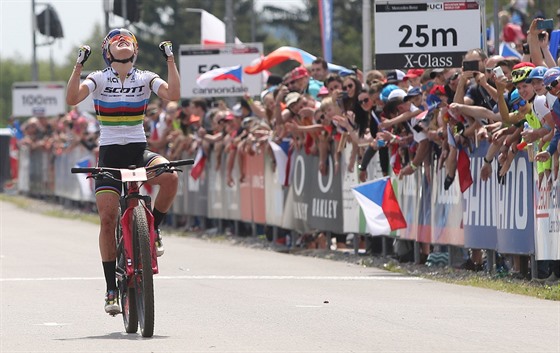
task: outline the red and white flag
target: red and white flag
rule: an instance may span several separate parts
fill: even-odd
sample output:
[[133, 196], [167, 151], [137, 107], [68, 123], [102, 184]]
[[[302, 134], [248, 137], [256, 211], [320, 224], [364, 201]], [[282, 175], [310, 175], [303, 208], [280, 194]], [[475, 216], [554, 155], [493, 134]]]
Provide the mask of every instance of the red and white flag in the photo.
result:
[[[201, 13], [201, 44], [206, 45], [218, 45], [226, 43], [226, 30], [224, 22], [212, 14], [208, 12], [203, 10]], [[235, 38], [235, 43], [239, 44], [243, 43], [237, 38]]]
[[198, 180], [204, 171], [207, 158], [205, 154], [203, 152], [202, 148], [198, 148], [193, 167], [191, 169], [190, 173], [191, 177], [195, 180]]

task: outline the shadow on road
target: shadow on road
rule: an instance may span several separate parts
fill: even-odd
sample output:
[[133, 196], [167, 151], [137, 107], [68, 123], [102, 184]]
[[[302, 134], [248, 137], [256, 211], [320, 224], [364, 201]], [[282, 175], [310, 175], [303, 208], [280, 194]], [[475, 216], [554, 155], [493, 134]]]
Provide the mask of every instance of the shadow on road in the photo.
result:
[[54, 339], [57, 341], [70, 341], [89, 340], [93, 339], [110, 340], [127, 340], [134, 341], [138, 340], [157, 339], [165, 339], [170, 337], [168, 336], [161, 336], [155, 335], [150, 338], [146, 338], [142, 337], [139, 333], [129, 334], [122, 332], [116, 332], [105, 335], [99, 336], [91, 336], [71, 338], [66, 338]]

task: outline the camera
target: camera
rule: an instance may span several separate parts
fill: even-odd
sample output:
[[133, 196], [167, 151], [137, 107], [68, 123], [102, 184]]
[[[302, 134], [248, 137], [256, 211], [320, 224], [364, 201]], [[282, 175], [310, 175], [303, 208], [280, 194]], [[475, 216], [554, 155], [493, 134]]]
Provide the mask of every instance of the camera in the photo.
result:
[[348, 92], [346, 91], [342, 91], [341, 94], [342, 99], [344, 100], [348, 99]]

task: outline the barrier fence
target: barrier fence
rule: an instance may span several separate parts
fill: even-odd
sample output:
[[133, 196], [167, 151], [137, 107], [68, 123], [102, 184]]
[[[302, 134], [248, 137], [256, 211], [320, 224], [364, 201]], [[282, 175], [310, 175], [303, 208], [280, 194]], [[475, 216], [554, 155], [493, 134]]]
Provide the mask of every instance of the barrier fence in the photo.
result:
[[[392, 181], [408, 227], [386, 235], [393, 238], [412, 240], [416, 242], [487, 250], [507, 254], [528, 255], [537, 260], [560, 260], [560, 186], [557, 180], [552, 180], [539, 188], [534, 177], [533, 164], [529, 162], [526, 152], [518, 152], [502, 185], [496, 177], [497, 162], [493, 161], [493, 174], [485, 183], [479, 177], [488, 145], [482, 142], [470, 156], [473, 185], [461, 194], [458, 177], [448, 190], [444, 190], [445, 169], [436, 169], [437, 161], [433, 161], [432, 166], [418, 169], [415, 173], [400, 180], [393, 176]], [[295, 151], [291, 157], [291, 185], [285, 188], [279, 182], [272, 155], [267, 152], [247, 157], [244, 182], [239, 182], [240, 174], [236, 165], [233, 175], [235, 183], [232, 187], [226, 185], [226, 152], [222, 157], [219, 169], [214, 155], [209, 156], [202, 176], [197, 181], [191, 177], [188, 170], [180, 176], [179, 190], [171, 211], [174, 216], [196, 216], [219, 220], [230, 220], [279, 227], [301, 233], [319, 231], [341, 234], [366, 234], [366, 226], [362, 212], [351, 191], [352, 186], [359, 184], [357, 170], [349, 172], [346, 164], [351, 150], [349, 146], [343, 151], [339, 170], [335, 173], [333, 160], [329, 159], [328, 174], [320, 175], [318, 157]], [[20, 149], [18, 186], [21, 192], [33, 195], [55, 196], [76, 201], [90, 202], [94, 201], [93, 182], [82, 175], [69, 174], [72, 166], [95, 165], [95, 155], [81, 146], [57, 156], [40, 150], [30, 151], [24, 147]], [[368, 179], [375, 179], [383, 175], [376, 155], [368, 168]]]

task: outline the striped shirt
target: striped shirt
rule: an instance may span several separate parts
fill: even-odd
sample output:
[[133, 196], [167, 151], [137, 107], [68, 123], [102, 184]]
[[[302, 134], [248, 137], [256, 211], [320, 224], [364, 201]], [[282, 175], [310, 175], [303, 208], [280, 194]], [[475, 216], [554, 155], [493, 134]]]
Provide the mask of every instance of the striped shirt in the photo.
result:
[[119, 79], [117, 72], [109, 67], [101, 71], [96, 71], [89, 74], [84, 82], [92, 95], [97, 118], [100, 124], [100, 146], [116, 144], [121, 145], [139, 142], [147, 142], [143, 126], [144, 115], [152, 92], [156, 92], [164, 81], [155, 73], [134, 68], [129, 72], [123, 82]]

